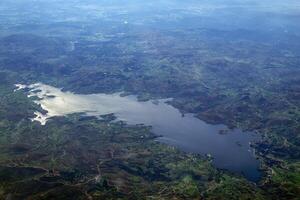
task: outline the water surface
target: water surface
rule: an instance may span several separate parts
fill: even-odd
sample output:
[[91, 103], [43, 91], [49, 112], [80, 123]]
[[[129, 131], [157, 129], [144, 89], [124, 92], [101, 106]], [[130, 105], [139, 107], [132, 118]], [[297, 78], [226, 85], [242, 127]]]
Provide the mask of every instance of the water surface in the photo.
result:
[[[96, 116], [114, 113], [118, 120], [126, 121], [129, 124], [143, 124], [152, 126], [154, 134], [163, 135], [158, 140], [165, 143], [176, 146], [185, 151], [196, 153], [203, 155], [209, 154], [214, 158], [213, 162], [216, 167], [229, 170], [233, 172], [244, 174], [249, 180], [256, 181], [260, 179], [260, 173], [258, 170], [259, 162], [255, 159], [253, 151], [250, 147], [251, 142], [258, 139], [258, 136], [253, 133], [247, 132], [242, 132], [240, 129], [230, 130], [224, 125], [212, 125], [198, 119], [191, 114], [182, 115], [179, 110], [166, 103], [166, 99], [153, 102], [151, 101], [143, 102], [137, 101], [136, 97], [132, 96], [121, 97], [120, 93], [112, 94], [94, 94], [86, 95], [76, 94], [69, 92], [64, 92], [57, 88], [45, 84], [37, 83], [26, 87], [30, 88], [29, 97], [34, 96], [39, 98], [39, 100], [34, 101], [49, 113], [45, 114], [36, 112], [36, 116], [33, 120], [39, 121], [43, 125], [52, 117], [57, 116], [61, 116], [74, 113], [82, 112], [92, 116]], [[24, 89], [24, 85], [17, 85], [18, 89]], [[219, 134], [223, 130], [228, 130], [227, 134]]]

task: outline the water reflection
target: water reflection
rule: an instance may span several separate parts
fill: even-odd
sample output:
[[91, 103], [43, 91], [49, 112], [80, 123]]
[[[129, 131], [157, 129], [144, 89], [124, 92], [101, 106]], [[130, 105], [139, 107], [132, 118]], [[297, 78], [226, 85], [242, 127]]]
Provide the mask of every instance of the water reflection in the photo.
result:
[[[76, 94], [69, 92], [64, 92], [57, 88], [47, 85], [39, 83], [39, 84], [30, 85], [29, 97], [37, 97], [36, 103], [42, 105], [40, 106], [49, 113], [45, 114], [36, 112], [36, 116], [33, 120], [39, 121], [43, 126], [52, 116], [61, 116], [74, 113], [83, 112], [91, 116], [96, 116], [113, 113], [119, 120], [123, 120], [130, 124], [139, 124], [152, 125], [154, 134], [163, 135], [158, 140], [164, 143], [170, 144], [178, 147], [185, 151], [197, 153], [204, 155], [212, 155], [214, 163], [217, 167], [244, 174], [250, 180], [257, 181], [260, 177], [260, 173], [258, 170], [259, 163], [253, 155], [253, 151], [250, 147], [250, 142], [259, 138], [253, 133], [245, 133], [238, 129], [230, 130], [224, 125], [214, 125], [208, 124], [196, 118], [191, 114], [182, 115], [179, 110], [166, 103], [167, 99], [155, 101], [140, 102], [133, 96], [122, 96], [118, 93], [114, 94], [94, 94], [86, 95]], [[21, 85], [17, 86], [21, 89], [25, 87]]]

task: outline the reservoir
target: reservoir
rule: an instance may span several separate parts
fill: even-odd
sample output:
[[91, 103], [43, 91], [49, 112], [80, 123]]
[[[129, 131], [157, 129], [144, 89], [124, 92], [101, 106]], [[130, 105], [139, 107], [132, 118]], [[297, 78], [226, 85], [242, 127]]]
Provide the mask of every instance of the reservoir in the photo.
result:
[[62, 116], [74, 113], [85, 113], [89, 116], [97, 116], [114, 113], [118, 120], [122, 120], [130, 124], [143, 124], [151, 126], [154, 133], [161, 136], [157, 140], [166, 144], [175, 146], [184, 151], [205, 155], [211, 155], [213, 158], [213, 164], [218, 168], [225, 169], [235, 173], [243, 174], [248, 180], [257, 181], [260, 179], [259, 162], [254, 155], [254, 150], [250, 147], [250, 143], [260, 139], [255, 133], [249, 132], [244, 132], [238, 129], [229, 130], [225, 125], [215, 125], [209, 124], [197, 118], [192, 114], [185, 114], [184, 117], [180, 111], [167, 103], [168, 99], [164, 99], [153, 102], [153, 101], [140, 102], [135, 96], [120, 96], [120, 93], [110, 94], [88, 94], [90, 95], [75, 94], [71, 92], [65, 92], [58, 88], [40, 83], [29, 85], [30, 86], [16, 85], [19, 89], [29, 88], [28, 97], [39, 97], [34, 101], [41, 106], [44, 110], [48, 111], [47, 114], [36, 112], [36, 116], [32, 121], [38, 121], [44, 126], [50, 118], [56, 116]]

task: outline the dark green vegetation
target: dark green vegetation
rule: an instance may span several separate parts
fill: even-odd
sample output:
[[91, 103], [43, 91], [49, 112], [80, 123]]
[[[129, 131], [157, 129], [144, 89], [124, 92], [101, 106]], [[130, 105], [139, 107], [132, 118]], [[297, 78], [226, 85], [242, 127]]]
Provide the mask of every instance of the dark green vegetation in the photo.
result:
[[[21, 199], [31, 195], [33, 199], [51, 199], [53, 195], [59, 195], [61, 199], [74, 196], [84, 199], [89, 197], [97, 199], [135, 198], [198, 199], [200, 195], [206, 199], [297, 199], [300, 194], [300, 57], [299, 12], [287, 9], [281, 13], [271, 10], [257, 12], [245, 9], [218, 10], [218, 14], [207, 13], [203, 16], [196, 10], [183, 9], [181, 5], [177, 7], [150, 7], [142, 11], [129, 4], [129, 8], [120, 8], [113, 5], [96, 6], [94, 1], [88, 1], [92, 6], [73, 1], [46, 4], [41, 2], [3, 1], [0, 5], [1, 11], [0, 66], [1, 99], [0, 103], [1, 163], [1, 194], [3, 198], [10, 194]], [[195, 112], [199, 118], [211, 123], [221, 123], [234, 127], [257, 131], [264, 136], [264, 140], [255, 145], [265, 175], [257, 187], [241, 178], [213, 169], [207, 160], [179, 152], [173, 149], [156, 143], [148, 127], [136, 126], [82, 118], [77, 115], [55, 119], [44, 127], [28, 120], [38, 108], [21, 92], [13, 93], [13, 83], [32, 83], [40, 81], [79, 93], [111, 92], [122, 91], [138, 95], [141, 100], [170, 97], [175, 98], [171, 103], [184, 112]], [[237, 13], [245, 13], [232, 23]], [[132, 14], [124, 14], [126, 9]]]

